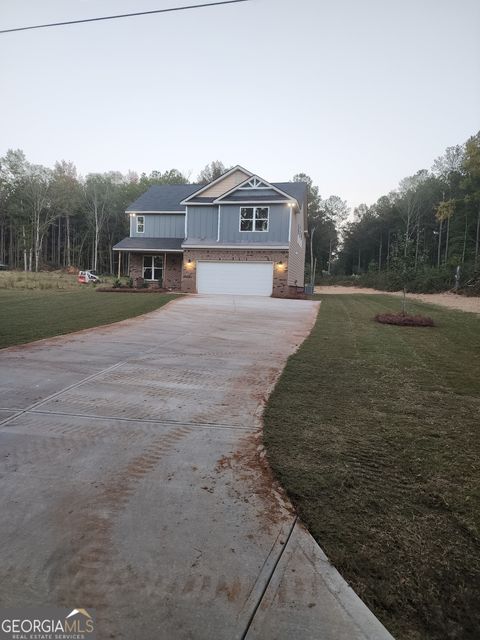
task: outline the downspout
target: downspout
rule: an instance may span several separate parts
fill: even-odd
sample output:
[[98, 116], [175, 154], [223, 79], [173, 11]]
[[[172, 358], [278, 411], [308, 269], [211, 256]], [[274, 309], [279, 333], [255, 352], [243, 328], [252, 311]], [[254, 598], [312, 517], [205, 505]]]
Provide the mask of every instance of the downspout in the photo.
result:
[[310, 238], [310, 283], [314, 285], [314, 267], [313, 248], [313, 238], [315, 230], [315, 227], [312, 227]]

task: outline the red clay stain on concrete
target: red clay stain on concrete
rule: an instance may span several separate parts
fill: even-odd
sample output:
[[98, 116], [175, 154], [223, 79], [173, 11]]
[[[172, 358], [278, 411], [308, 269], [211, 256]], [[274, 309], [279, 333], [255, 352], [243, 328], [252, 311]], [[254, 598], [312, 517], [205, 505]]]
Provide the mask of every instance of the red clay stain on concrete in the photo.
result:
[[265, 450], [261, 442], [261, 432], [256, 432], [242, 438], [236, 451], [229, 455], [222, 456], [218, 461], [215, 469], [218, 474], [229, 471], [233, 474], [237, 490], [243, 498], [247, 500], [253, 496], [259, 498], [261, 502], [261, 510], [259, 514], [262, 529], [269, 531], [271, 527], [289, 520], [295, 515], [294, 509], [281, 486], [275, 479], [266, 459]]

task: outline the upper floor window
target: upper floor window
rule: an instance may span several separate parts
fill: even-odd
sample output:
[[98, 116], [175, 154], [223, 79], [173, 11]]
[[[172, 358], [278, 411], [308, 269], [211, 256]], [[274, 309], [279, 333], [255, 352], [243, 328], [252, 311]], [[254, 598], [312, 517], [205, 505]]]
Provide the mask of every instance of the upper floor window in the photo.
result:
[[136, 232], [139, 233], [144, 233], [144, 216], [137, 216], [136, 219]]
[[255, 231], [265, 232], [268, 231], [269, 219], [269, 207], [240, 207], [240, 231], [248, 232]]

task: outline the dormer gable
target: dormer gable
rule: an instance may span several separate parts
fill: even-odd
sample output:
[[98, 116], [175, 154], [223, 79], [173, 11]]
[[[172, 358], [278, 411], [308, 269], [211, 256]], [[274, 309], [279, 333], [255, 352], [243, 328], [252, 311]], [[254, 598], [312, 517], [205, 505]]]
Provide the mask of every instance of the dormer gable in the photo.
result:
[[240, 183], [218, 197], [212, 201], [216, 204], [220, 204], [224, 202], [260, 201], [279, 202], [288, 203], [293, 206], [299, 206], [298, 201], [289, 194], [274, 184], [270, 183], [256, 175], [252, 175]]
[[271, 187], [264, 181], [260, 178], [255, 175], [249, 179], [245, 182], [239, 185], [238, 189], [242, 190], [261, 189], [270, 189]]
[[250, 178], [253, 174], [239, 165], [237, 165], [215, 180], [197, 190], [184, 200], [183, 200], [181, 204], [189, 204], [195, 202], [196, 198], [210, 198], [214, 199], [229, 191], [238, 185], [243, 183], [246, 179]]

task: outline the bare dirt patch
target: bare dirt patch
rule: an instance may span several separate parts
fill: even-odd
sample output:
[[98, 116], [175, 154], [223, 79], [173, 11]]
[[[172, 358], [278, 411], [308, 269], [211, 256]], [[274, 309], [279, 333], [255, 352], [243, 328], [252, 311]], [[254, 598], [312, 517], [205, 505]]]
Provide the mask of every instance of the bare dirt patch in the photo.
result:
[[[480, 314], [480, 298], [474, 297], [467, 297], [448, 292], [444, 293], [426, 294], [408, 293], [407, 298], [445, 307]], [[390, 295], [399, 297], [403, 296], [403, 292], [386, 292], [368, 288], [335, 286], [317, 286], [315, 289], [315, 294], [332, 294], [336, 295], [349, 294]]]

